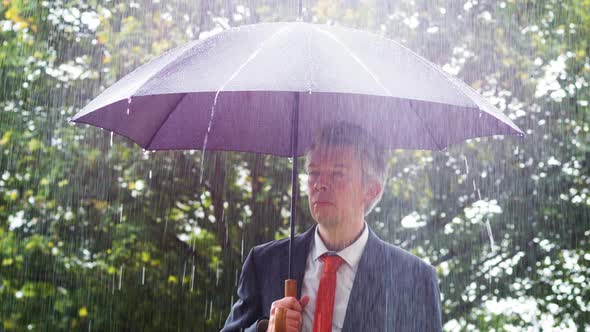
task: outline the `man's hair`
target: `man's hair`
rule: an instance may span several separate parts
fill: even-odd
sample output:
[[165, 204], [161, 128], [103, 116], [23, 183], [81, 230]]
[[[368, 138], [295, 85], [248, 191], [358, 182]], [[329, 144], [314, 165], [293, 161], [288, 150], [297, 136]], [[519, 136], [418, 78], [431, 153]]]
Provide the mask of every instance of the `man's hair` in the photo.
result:
[[365, 207], [365, 216], [369, 214], [382, 198], [388, 173], [388, 165], [385, 150], [366, 130], [359, 126], [346, 122], [338, 122], [322, 128], [316, 133], [313, 144], [306, 149], [305, 156], [305, 170], [308, 171], [311, 153], [318, 145], [339, 146], [352, 146], [355, 150], [357, 156], [361, 163], [362, 173], [362, 180], [363, 186], [371, 181], [375, 181], [381, 184], [381, 190], [374, 200]]

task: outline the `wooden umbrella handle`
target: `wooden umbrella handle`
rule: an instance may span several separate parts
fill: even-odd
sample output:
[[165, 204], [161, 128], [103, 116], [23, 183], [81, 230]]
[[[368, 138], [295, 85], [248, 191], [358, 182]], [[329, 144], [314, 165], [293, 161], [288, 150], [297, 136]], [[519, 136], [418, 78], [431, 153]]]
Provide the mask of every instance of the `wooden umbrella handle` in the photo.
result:
[[[286, 309], [282, 308], [278, 308], [276, 319], [275, 332], [287, 332], [286, 325]], [[297, 280], [293, 279], [286, 279], [285, 282], [284, 289], [285, 297], [297, 297]]]

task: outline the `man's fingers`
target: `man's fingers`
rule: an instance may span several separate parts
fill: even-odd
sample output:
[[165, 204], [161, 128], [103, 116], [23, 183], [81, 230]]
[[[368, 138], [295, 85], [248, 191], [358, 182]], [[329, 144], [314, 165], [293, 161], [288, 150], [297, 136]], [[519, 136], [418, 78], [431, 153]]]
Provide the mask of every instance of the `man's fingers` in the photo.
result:
[[302, 316], [300, 312], [293, 310], [287, 309], [287, 311], [286, 315], [287, 319], [291, 319], [297, 321], [299, 321], [300, 317]]
[[271, 306], [270, 315], [269, 326], [273, 326], [278, 323], [276, 320], [279, 307], [287, 311], [285, 313], [286, 325], [290, 331], [292, 329], [298, 332], [303, 323], [302, 311], [305, 306], [309, 303], [309, 296], [303, 296], [299, 302], [295, 297], [286, 297], [279, 300], [273, 302]]
[[287, 309], [283, 307], [276, 307], [275, 313], [271, 315], [269, 322], [269, 326], [276, 328], [276, 324], [280, 324], [277, 319], [278, 308], [282, 308], [286, 311], [285, 316], [285, 327], [287, 327], [287, 331], [295, 331], [299, 332], [299, 330], [302, 325], [302, 321], [300, 312], [291, 309]]
[[[302, 320], [301, 319], [302, 315], [300, 312], [290, 309], [285, 309], [286, 311], [286, 318], [289, 322], [291, 320], [295, 322]], [[274, 316], [275, 320], [277, 316], [277, 311], [275, 311], [273, 316]]]
[[301, 311], [302, 309], [301, 305], [297, 299], [293, 297], [286, 297], [274, 302], [273, 301], [271, 308], [282, 307], [289, 309], [292, 309], [297, 311]]
[[303, 296], [300, 301], [300, 302], [302, 309], [308, 304], [310, 300], [309, 296]]

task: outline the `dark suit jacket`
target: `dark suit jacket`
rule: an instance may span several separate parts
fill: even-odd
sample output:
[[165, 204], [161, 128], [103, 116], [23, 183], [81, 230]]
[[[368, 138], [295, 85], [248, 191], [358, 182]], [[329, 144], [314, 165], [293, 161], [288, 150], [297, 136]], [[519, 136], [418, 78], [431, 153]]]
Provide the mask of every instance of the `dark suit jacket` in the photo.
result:
[[[358, 267], [349, 299], [342, 332], [377, 331], [442, 331], [439, 287], [435, 269], [417, 257], [400, 248], [384, 242], [369, 227], [369, 237]], [[288, 276], [288, 238], [256, 246], [251, 250], [244, 263], [238, 289], [239, 298], [228, 317], [222, 331], [256, 331], [258, 321], [268, 318], [272, 302], [284, 297], [284, 281]], [[315, 231], [316, 225], [294, 239], [294, 277], [297, 281], [297, 297], [301, 298], [301, 291], [306, 262]]]

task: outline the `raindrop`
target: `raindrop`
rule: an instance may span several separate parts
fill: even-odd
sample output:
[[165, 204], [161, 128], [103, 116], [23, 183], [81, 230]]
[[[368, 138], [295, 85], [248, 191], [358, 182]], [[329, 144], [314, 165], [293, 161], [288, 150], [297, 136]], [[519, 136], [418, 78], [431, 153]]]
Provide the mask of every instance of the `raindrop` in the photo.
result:
[[165, 220], [165, 225], [163, 233], [163, 236], [165, 236], [167, 228], [168, 218], [166, 215]]
[[119, 208], [119, 218], [121, 224], [123, 221], [123, 206], [122, 204]]
[[130, 97], [126, 100], [128, 101], [127, 109], [126, 112], [128, 116], [130, 113], [130, 109], [131, 105], [132, 97]]
[[152, 179], [152, 170], [150, 170], [149, 173], [149, 179]]
[[227, 245], [228, 241], [228, 235], [229, 225], [226, 224], [225, 227], [225, 242]]
[[241, 260], [243, 263], [244, 259], [244, 239], [242, 234], [241, 245]]
[[119, 273], [119, 277], [118, 290], [121, 290], [122, 277], [123, 271], [123, 265], [121, 265], [120, 268]]
[[466, 174], [469, 174], [469, 168], [467, 159], [463, 154], [462, 158], [463, 157], [465, 165], [466, 170]]
[[219, 261], [218, 259], [216, 266], [216, 286], [218, 286], [219, 278], [220, 271], [219, 266]]
[[209, 315], [208, 320], [212, 319], [211, 318], [212, 312], [213, 303], [213, 300], [210, 301], [209, 310]]
[[194, 281], [195, 270], [195, 266], [193, 263], [192, 267], [191, 280], [190, 287], [191, 291], [193, 291]]
[[490, 222], [488, 217], [486, 220], [486, 228], [488, 233], [488, 237], [489, 237], [491, 247], [493, 252], [495, 252], [495, 242], [493, 236], [491, 227]]
[[113, 143], [113, 133], [111, 130], [110, 137], [110, 147], [112, 147]]
[[389, 301], [388, 300], [388, 293], [386, 290], [385, 295], [385, 311], [384, 318], [385, 330], [390, 330], [387, 327], [388, 308]]
[[145, 264], [142, 268], [142, 285], [146, 284], [145, 283]]
[[183, 269], [182, 282], [182, 286], [184, 286], [184, 282], [186, 270], [186, 262], [185, 260]]

